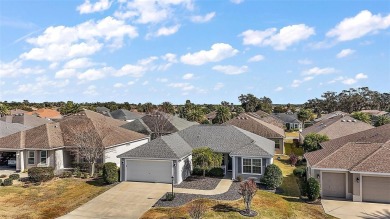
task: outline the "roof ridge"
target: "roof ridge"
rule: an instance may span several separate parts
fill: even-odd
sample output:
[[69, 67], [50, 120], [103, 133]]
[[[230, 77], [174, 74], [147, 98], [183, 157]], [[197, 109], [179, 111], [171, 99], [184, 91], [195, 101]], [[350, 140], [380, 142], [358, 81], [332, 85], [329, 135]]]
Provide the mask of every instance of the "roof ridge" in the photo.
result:
[[[261, 124], [266, 128], [271, 131], [279, 135], [282, 135], [268, 126], [270, 126], [275, 128], [278, 129], [282, 130], [284, 133], [284, 130], [279, 127], [278, 127], [274, 125], [261, 120], [254, 117], [248, 114], [247, 115], [256, 122], [257, 122]], [[281, 137], [285, 137], [285, 133], [284, 135]]]
[[387, 143], [383, 143], [376, 151], [368, 156], [364, 159], [363, 159], [356, 165], [351, 168], [351, 170], [360, 165], [365, 161], [372, 157], [381, 151], [379, 150], [383, 148], [385, 148], [386, 150], [385, 144]]

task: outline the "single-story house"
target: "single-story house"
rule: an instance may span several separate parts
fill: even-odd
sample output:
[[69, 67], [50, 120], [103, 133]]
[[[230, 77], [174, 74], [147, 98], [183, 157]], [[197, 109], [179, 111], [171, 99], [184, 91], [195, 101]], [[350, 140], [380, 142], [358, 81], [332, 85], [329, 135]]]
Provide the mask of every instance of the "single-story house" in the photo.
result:
[[24, 113], [26, 114], [38, 116], [38, 117], [53, 120], [57, 120], [62, 118], [62, 116], [59, 111], [58, 111], [55, 109], [43, 108], [39, 108], [41, 109], [33, 110], [35, 111]]
[[113, 118], [124, 121], [131, 122], [137, 119], [139, 119], [143, 117], [144, 115], [140, 113], [134, 112], [129, 111], [124, 109], [120, 109], [113, 111], [110, 113]]
[[302, 130], [303, 126], [302, 122], [298, 120], [297, 115], [296, 113], [288, 112], [284, 113], [273, 113], [274, 116], [279, 119], [283, 121], [285, 126], [287, 130], [293, 130], [295, 129]]
[[284, 129], [286, 128], [284, 122], [275, 116], [276, 115], [269, 114], [261, 110], [258, 110], [258, 111], [251, 113], [253, 112], [249, 112], [250, 115], [256, 117], [256, 118], [273, 125], [278, 127]]
[[16, 170], [20, 171], [37, 166], [51, 166], [58, 170], [69, 168], [71, 167], [72, 162], [81, 162], [80, 158], [73, 152], [76, 145], [79, 144], [75, 137], [78, 133], [90, 133], [96, 145], [102, 146], [106, 149], [101, 160], [103, 162], [115, 162], [119, 167], [120, 161], [116, 156], [150, 141], [149, 137], [145, 135], [119, 127], [126, 122], [119, 121], [88, 110], [83, 111], [83, 112], [68, 116], [58, 122], [49, 123], [30, 129], [22, 131], [0, 138], [0, 152], [14, 153], [16, 158]]
[[9, 115], [1, 117], [0, 116], [0, 121], [3, 121], [9, 123], [16, 123], [21, 124], [27, 127], [31, 128], [39, 126], [44, 124], [51, 123], [52, 121], [48, 119], [38, 117], [33, 115], [23, 114], [15, 114], [13, 115]]
[[263, 121], [259, 118], [257, 114], [251, 113], [242, 113], [234, 118], [226, 122], [225, 124], [232, 125], [238, 127], [255, 134], [262, 137], [266, 138], [275, 142], [275, 154], [284, 154], [285, 150], [284, 149], [284, 143], [285, 133], [284, 129], [269, 123]]
[[17, 123], [9, 123], [2, 121], [0, 121], [0, 138], [15, 133], [25, 130], [29, 129], [31, 128], [24, 125]]
[[353, 118], [348, 115], [340, 114], [342, 115], [336, 115], [320, 121], [316, 123], [311, 126], [304, 129], [300, 134], [300, 142], [303, 143], [305, 136], [310, 133], [316, 133], [326, 135], [331, 139], [335, 139], [355, 133], [363, 131], [374, 128], [373, 126], [364, 122], [357, 120]]
[[321, 186], [321, 198], [338, 198], [360, 202], [369, 202], [390, 203], [390, 124], [389, 124], [321, 143], [322, 149], [304, 154], [307, 161], [307, 177], [313, 177], [319, 181]]
[[231, 125], [194, 125], [176, 133], [160, 137], [148, 143], [126, 152], [118, 156], [121, 160], [121, 181], [132, 181], [153, 182], [170, 183], [173, 178], [175, 184], [180, 184], [185, 178], [189, 176], [192, 169], [192, 149], [202, 147], [209, 147], [215, 151], [223, 154], [222, 168], [227, 172], [231, 172], [232, 178], [233, 179], [240, 175], [244, 178], [253, 177], [259, 181], [263, 175], [266, 166], [273, 163], [273, 158], [275, 151], [275, 142], [265, 138]]

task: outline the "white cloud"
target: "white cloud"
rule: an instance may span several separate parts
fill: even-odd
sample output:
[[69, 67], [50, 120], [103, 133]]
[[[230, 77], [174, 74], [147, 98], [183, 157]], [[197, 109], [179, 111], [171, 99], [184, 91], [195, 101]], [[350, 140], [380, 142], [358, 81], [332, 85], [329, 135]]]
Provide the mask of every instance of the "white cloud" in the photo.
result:
[[110, 0], [100, 0], [96, 2], [93, 4], [90, 3], [90, 0], [85, 0], [83, 4], [78, 6], [76, 10], [80, 12], [80, 14], [85, 14], [97, 12], [104, 11], [110, 8], [110, 7], [112, 3]]
[[312, 61], [308, 59], [300, 59], [302, 60], [298, 60], [298, 63], [302, 65], [308, 65], [312, 64]]
[[294, 80], [293, 81], [291, 85], [291, 87], [298, 87], [303, 83], [311, 80], [315, 78], [311, 76], [306, 76], [308, 77], [305, 77], [301, 80], [296, 79]]
[[77, 73], [75, 69], [64, 69], [57, 71], [55, 74], [55, 78], [69, 78], [73, 77], [77, 75]]
[[49, 65], [49, 69], [56, 69], [58, 67], [59, 63], [58, 62], [54, 62]]
[[115, 83], [113, 87], [116, 88], [121, 88], [125, 86], [124, 84], [120, 83]]
[[242, 66], [224, 65], [216, 65], [218, 66], [214, 66], [212, 69], [223, 73], [229, 75], [236, 75], [244, 73], [248, 71], [249, 70], [248, 66]]
[[358, 14], [354, 17], [346, 18], [342, 21], [335, 27], [325, 34], [329, 37], [335, 37], [339, 41], [347, 41], [359, 38], [364, 36], [368, 34], [374, 34], [380, 30], [387, 29], [390, 25], [390, 14], [386, 16], [382, 16], [381, 14], [373, 15], [369, 10], [363, 10]]
[[86, 68], [87, 68], [94, 65], [95, 64], [91, 62], [89, 58], [76, 58], [78, 59], [73, 59], [64, 64], [63, 68], [73, 69]]
[[178, 62], [176, 56], [177, 58], [176, 54], [171, 53], [167, 53], [161, 57], [162, 59], [171, 63], [176, 63]]
[[189, 91], [194, 89], [195, 87], [189, 83], [171, 83], [167, 86], [175, 88], [179, 88], [183, 91]]
[[191, 17], [191, 21], [195, 23], [204, 23], [208, 22], [215, 17], [216, 13], [215, 12], [211, 12], [203, 16], [200, 15], [194, 16]]
[[[53, 90], [56, 90], [56, 88], [60, 88], [65, 87], [69, 84], [69, 80], [60, 81], [56, 81], [50, 80], [47, 77], [43, 76], [41, 77], [37, 77], [34, 82], [35, 83], [22, 84], [18, 85], [18, 87], [15, 92], [14, 90], [13, 92], [20, 93], [27, 93], [35, 95], [40, 94], [44, 94], [53, 93]], [[51, 90], [49, 91], [46, 90]]]
[[356, 50], [348, 49], [344, 49], [340, 51], [336, 56], [338, 58], [343, 58], [348, 56], [354, 53], [355, 51]]
[[264, 56], [262, 55], [256, 55], [252, 57], [247, 61], [250, 62], [258, 62], [264, 60]]
[[96, 22], [92, 20], [82, 23], [76, 26], [70, 27], [61, 26], [49, 27], [39, 36], [34, 38], [29, 38], [25, 41], [36, 47], [27, 52], [23, 53], [20, 57], [25, 59], [34, 60], [41, 60], [56, 61], [69, 59], [77, 57], [82, 57], [91, 55], [102, 49], [107, 44], [106, 46], [112, 48], [122, 48], [124, 37], [133, 38], [138, 37], [138, 33], [135, 27], [127, 24], [123, 21], [111, 17], [107, 17]]
[[353, 78], [347, 78], [343, 80], [342, 83], [347, 85], [351, 85], [357, 82], [357, 80]]
[[83, 94], [91, 96], [95, 96], [99, 94], [96, 89], [98, 88], [94, 85], [90, 85], [83, 93]]
[[135, 81], [130, 81], [126, 84], [131, 85], [135, 84]]
[[299, 42], [307, 39], [311, 36], [315, 34], [314, 28], [307, 26], [304, 24], [298, 24], [296, 25], [292, 25], [284, 27], [279, 30], [279, 32], [277, 28], [270, 28], [263, 31], [253, 30], [248, 30], [239, 35], [243, 37], [243, 45], [266, 46], [270, 46], [277, 50], [284, 50], [288, 47]]
[[340, 81], [344, 84], [349, 85], [351, 85], [357, 83], [359, 80], [366, 79], [369, 77], [365, 74], [363, 73], [359, 73], [355, 75], [356, 76], [352, 78], [346, 77], [341, 76], [334, 79], [328, 82], [330, 84]]
[[78, 75], [78, 79], [83, 80], [91, 81], [101, 79], [105, 77], [106, 75], [107, 74], [113, 71], [114, 69], [110, 67], [103, 67], [105, 68], [97, 69], [89, 69], [82, 73]]
[[274, 91], [278, 92], [283, 90], [283, 88], [284, 87], [280, 86], [276, 88], [275, 89]]
[[188, 80], [193, 78], [194, 76], [194, 74], [190, 73], [188, 73], [184, 75], [183, 76], [182, 78], [185, 80]]
[[150, 83], [148, 82], [150, 81], [145, 81], [141, 84], [144, 86]]
[[354, 77], [358, 80], [362, 79], [366, 79], [369, 77], [363, 73], [359, 73]]
[[45, 70], [39, 67], [23, 67], [23, 62], [20, 60], [15, 59], [15, 60], [12, 61], [7, 63], [3, 62], [0, 61], [0, 78], [5, 77], [19, 77], [23, 75], [36, 74], [41, 74], [45, 72]]
[[163, 83], [169, 82], [168, 81], [168, 79], [166, 78], [157, 78], [156, 81]]
[[127, 64], [120, 69], [114, 72], [113, 75], [117, 77], [128, 75], [132, 77], [142, 77], [143, 75], [147, 70], [147, 68], [143, 66], [139, 65], [135, 65]]
[[167, 36], [171, 35], [175, 33], [179, 30], [180, 26], [181, 25], [173, 25], [175, 26], [166, 27], [162, 27], [158, 29], [155, 35], [155, 36], [159, 37], [160, 36]]
[[198, 52], [192, 53], [188, 53], [185, 55], [181, 56], [181, 62], [185, 64], [194, 65], [202, 65], [211, 62], [217, 62], [230, 57], [235, 56], [238, 52], [238, 50], [234, 49], [231, 45], [223, 43], [216, 43], [211, 46], [211, 50], [202, 50]]
[[214, 86], [214, 90], [219, 90], [224, 87], [224, 84], [220, 82], [218, 83]]
[[312, 68], [307, 70], [303, 72], [303, 75], [318, 75], [331, 74], [337, 72], [337, 70], [333, 68], [328, 67], [324, 68], [314, 67]]
[[233, 3], [236, 4], [240, 4], [245, 1], [243, 0], [229, 0]]

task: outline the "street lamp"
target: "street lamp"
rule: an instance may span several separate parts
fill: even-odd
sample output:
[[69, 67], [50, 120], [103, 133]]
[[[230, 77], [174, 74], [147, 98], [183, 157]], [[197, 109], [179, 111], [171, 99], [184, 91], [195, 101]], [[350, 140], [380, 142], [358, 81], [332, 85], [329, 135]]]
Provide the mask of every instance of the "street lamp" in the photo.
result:
[[174, 190], [173, 192], [174, 186], [174, 176], [171, 176], [172, 181], [171, 186], [172, 184], [172, 197], [174, 194]]

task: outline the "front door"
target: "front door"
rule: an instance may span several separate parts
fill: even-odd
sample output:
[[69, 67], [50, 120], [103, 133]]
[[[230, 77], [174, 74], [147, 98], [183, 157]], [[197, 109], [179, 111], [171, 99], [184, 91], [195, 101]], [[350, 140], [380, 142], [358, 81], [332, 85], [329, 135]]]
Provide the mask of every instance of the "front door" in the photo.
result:
[[228, 171], [232, 171], [232, 157], [228, 156]]

